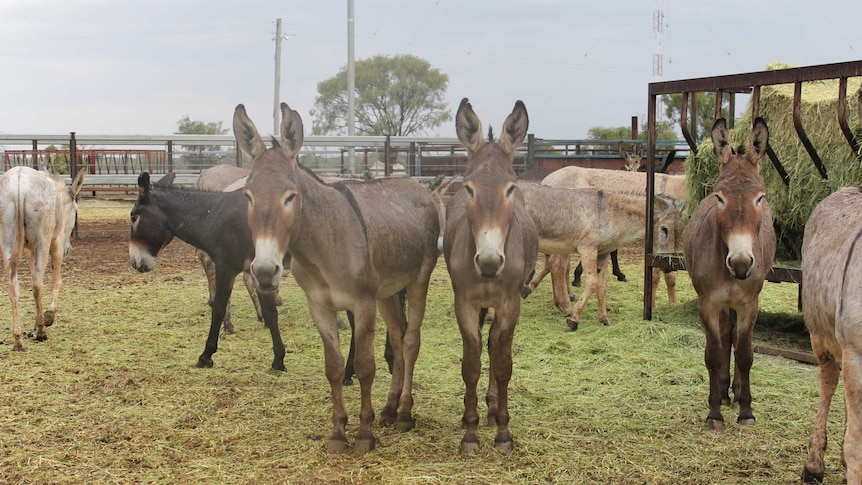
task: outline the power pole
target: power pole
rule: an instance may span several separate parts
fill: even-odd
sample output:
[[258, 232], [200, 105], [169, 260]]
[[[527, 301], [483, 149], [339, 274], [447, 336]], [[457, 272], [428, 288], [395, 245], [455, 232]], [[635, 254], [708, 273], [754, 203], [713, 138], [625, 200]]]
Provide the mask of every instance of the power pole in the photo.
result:
[[277, 17], [276, 21], [275, 48], [275, 69], [274, 92], [274, 112], [273, 110], [274, 122], [273, 135], [277, 137], [280, 131], [280, 75], [281, 53], [281, 41], [288, 39], [288, 35], [282, 34], [282, 19]]
[[[652, 82], [660, 82], [663, 78], [663, 48], [662, 41], [664, 21], [664, 13], [662, 4], [662, 0], [656, 0], [656, 7], [653, 14], [653, 29], [655, 41], [653, 60], [653, 65]], [[663, 110], [660, 98], [657, 104], [657, 110], [659, 113], [658, 119], [662, 118], [661, 114]]]
[[[355, 77], [354, 54], [354, 0], [348, 0], [347, 3], [348, 10], [347, 14], [348, 42], [347, 97], [348, 106], [347, 111], [347, 133], [350, 137], [355, 136]], [[351, 174], [355, 174], [355, 148], [351, 145], [348, 149], [348, 166]]]

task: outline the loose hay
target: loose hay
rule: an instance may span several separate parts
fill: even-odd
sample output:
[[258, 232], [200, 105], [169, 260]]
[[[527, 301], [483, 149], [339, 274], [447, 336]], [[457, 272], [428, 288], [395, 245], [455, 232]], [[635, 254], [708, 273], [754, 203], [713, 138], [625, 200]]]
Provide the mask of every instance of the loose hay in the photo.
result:
[[[205, 280], [190, 247], [174, 241], [151, 274], [136, 274], [128, 265], [125, 230], [115, 240], [115, 253], [97, 255], [87, 232], [89, 206], [81, 214], [83, 234], [66, 268], [60, 318], [46, 343], [32, 343], [24, 354], [10, 351], [8, 320], [2, 325], [0, 353], [0, 483], [187, 483], [656, 483], [795, 483], [804, 463], [817, 400], [816, 368], [775, 357], [756, 356], [752, 376], [756, 427], [739, 427], [731, 420], [723, 434], [703, 430], [708, 389], [703, 357], [703, 336], [693, 303], [694, 293], [684, 273], [679, 273], [680, 306], [669, 308], [662, 292], [652, 322], [642, 321], [641, 259], [638, 249], [620, 252], [624, 269], [630, 276], [628, 283], [609, 281], [609, 308], [617, 325], [603, 328], [596, 320], [594, 303], [589, 304], [578, 332], [570, 332], [554, 306], [547, 280], [523, 304], [522, 318], [515, 336], [511, 408], [515, 453], [508, 458], [493, 450], [494, 429], [482, 428], [480, 452], [467, 458], [458, 455], [464, 386], [460, 374], [461, 341], [452, 309], [452, 295], [442, 258], [433, 276], [415, 382], [417, 428], [406, 434], [375, 426], [378, 448], [364, 456], [326, 454], [324, 441], [330, 430], [329, 388], [323, 375], [323, 351], [300, 292], [291, 278], [284, 280], [280, 324], [287, 348], [286, 373], [270, 373], [271, 343], [243, 291], [236, 291], [233, 301], [238, 333], [222, 337], [213, 369], [192, 368], [204, 344], [209, 319]], [[831, 412], [826, 479], [837, 484], [841, 479], [840, 448], [843, 411], [837, 404]], [[767, 312], [793, 312], [796, 285], [766, 285], [762, 307]], [[359, 385], [346, 388], [350, 436], [355, 436], [358, 421]], [[373, 398], [379, 413], [388, 387], [388, 374], [379, 365]], [[126, 269], [106, 275], [92, 268], [116, 263]], [[377, 363], [382, 364], [382, 332], [378, 332]], [[8, 314], [8, 299], [0, 299], [0, 314]], [[120, 212], [119, 227], [125, 227], [128, 208]], [[481, 386], [487, 384], [487, 357]]]
[[[824, 164], [828, 175], [828, 180], [823, 180], [795, 131], [792, 119], [794, 84], [762, 86], [760, 100], [760, 115], [768, 122], [770, 144], [790, 178], [790, 186], [786, 187], [768, 157], [764, 158], [761, 173], [767, 188], [767, 197], [772, 210], [779, 240], [778, 260], [799, 260], [804, 224], [818, 202], [839, 188], [862, 183], [862, 167], [842, 134], [837, 119], [838, 80], [826, 80], [802, 83], [801, 116], [803, 128]], [[691, 152], [685, 163], [687, 178], [687, 207], [692, 211], [703, 197], [710, 193], [719, 172], [711, 141], [707, 139], [699, 145], [697, 155]], [[848, 122], [856, 133], [857, 139], [862, 139], [862, 127], [856, 110], [862, 78], [848, 78], [847, 102]], [[748, 133], [752, 124], [750, 101], [748, 108], [731, 133], [734, 146], [746, 146]], [[793, 67], [782, 63], [774, 63], [767, 66], [767, 71]], [[705, 127], [707, 136], [710, 127]]]

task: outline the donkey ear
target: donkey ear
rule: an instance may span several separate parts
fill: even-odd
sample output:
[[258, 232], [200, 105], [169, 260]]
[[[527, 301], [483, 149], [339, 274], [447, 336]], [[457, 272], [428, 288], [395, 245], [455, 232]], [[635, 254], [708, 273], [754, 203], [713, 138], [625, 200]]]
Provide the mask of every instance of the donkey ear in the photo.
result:
[[138, 180], [139, 195], [145, 195], [149, 192], [150, 188], [150, 176], [148, 172], [144, 172], [139, 175]]
[[247, 115], [244, 105], [240, 104], [236, 106], [233, 122], [234, 132], [238, 148], [249, 155], [255, 160], [266, 151], [266, 147], [254, 124]]
[[84, 180], [85, 174], [85, 170], [79, 170], [77, 174], [70, 187], [70, 193], [73, 198], [77, 196], [82, 188]]
[[300, 116], [297, 111], [291, 109], [286, 103], [282, 102], [280, 106], [282, 114], [281, 133], [280, 133], [282, 152], [289, 161], [294, 161], [302, 146], [304, 138], [303, 131], [303, 124]]
[[713, 145], [713, 151], [720, 165], [720, 170], [722, 170], [724, 166], [733, 156], [733, 151], [730, 142], [729, 133], [724, 118], [720, 118], [715, 120], [711, 133], [711, 137]]
[[759, 117], [755, 119], [752, 131], [749, 136], [748, 145], [746, 153], [746, 158], [753, 164], [757, 165], [759, 170], [761, 161], [767, 149], [769, 132], [765, 120]]
[[529, 120], [526, 108], [522, 101], [518, 100], [515, 104], [513, 110], [507, 117], [503, 125], [501, 136], [498, 143], [505, 153], [511, 155], [523, 142], [526, 136], [529, 125]]
[[456, 115], [456, 133], [459, 140], [468, 151], [469, 155], [477, 152], [484, 144], [482, 136], [482, 124], [469, 102], [468, 98], [464, 97], [462, 100]]
[[176, 176], [176, 172], [169, 172], [160, 178], [155, 184], [162, 187], [165, 187], [173, 185]]

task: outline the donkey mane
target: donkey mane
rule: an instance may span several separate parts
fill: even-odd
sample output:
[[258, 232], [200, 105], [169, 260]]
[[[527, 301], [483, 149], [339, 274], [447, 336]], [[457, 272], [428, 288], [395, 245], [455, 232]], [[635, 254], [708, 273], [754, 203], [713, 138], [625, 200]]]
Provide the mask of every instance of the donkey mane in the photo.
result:
[[488, 137], [488, 142], [494, 142], [493, 130], [492, 126], [489, 126]]

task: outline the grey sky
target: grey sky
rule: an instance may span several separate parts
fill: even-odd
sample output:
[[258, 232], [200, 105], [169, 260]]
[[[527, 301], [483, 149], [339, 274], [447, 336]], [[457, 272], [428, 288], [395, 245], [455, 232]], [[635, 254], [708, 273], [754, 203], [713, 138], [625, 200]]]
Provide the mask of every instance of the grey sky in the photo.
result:
[[[281, 98], [302, 115], [309, 134], [317, 82], [333, 76], [346, 62], [346, 0], [246, 0], [0, 0], [0, 133], [169, 134], [184, 114], [201, 121], [221, 121], [229, 128], [234, 106], [243, 102], [262, 133], [272, 130], [275, 18], [282, 17], [284, 33], [291, 34], [282, 51]], [[355, 59], [401, 53], [419, 56], [450, 76], [447, 97], [453, 113], [462, 97], [469, 97], [482, 121], [498, 127], [517, 99], [524, 100], [531, 118], [530, 132], [545, 138], [584, 138], [592, 126], [628, 126], [632, 115], [645, 116], [655, 42], [652, 23], [656, 0], [355, 0]], [[758, 71], [774, 61], [802, 66], [862, 59], [862, 38], [859, 34], [862, 2], [843, 0], [728, 0], [722, 1], [664, 0], [664, 80]], [[453, 123], [431, 135], [454, 136]]]

